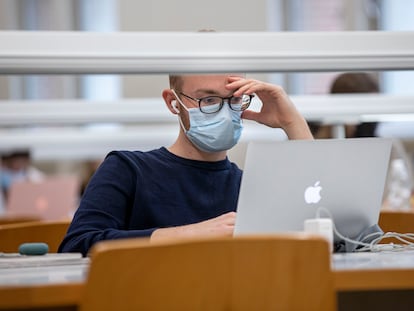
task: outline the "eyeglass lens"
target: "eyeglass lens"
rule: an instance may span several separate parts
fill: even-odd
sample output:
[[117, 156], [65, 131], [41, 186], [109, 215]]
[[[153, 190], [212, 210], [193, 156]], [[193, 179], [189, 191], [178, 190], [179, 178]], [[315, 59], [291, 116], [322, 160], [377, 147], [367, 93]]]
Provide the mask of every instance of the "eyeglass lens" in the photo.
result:
[[[221, 97], [215, 96], [211, 96], [200, 99], [199, 102], [200, 108], [202, 112], [211, 113], [216, 112], [221, 109], [222, 105], [223, 105], [225, 100], [229, 103], [231, 109], [237, 111], [242, 111], [248, 108], [250, 104], [252, 95], [243, 95], [240, 97], [232, 97], [225, 99]], [[212, 107], [205, 109], [210, 106], [215, 106], [215, 111], [212, 111]]]

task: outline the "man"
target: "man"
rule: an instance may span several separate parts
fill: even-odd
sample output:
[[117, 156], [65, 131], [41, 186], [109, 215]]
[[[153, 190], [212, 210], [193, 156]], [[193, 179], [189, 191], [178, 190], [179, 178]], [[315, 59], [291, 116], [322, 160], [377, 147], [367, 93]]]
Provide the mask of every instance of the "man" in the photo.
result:
[[[227, 159], [227, 150], [233, 147], [240, 137], [243, 119], [253, 120], [273, 128], [282, 128], [290, 139], [313, 139], [305, 120], [299, 113], [282, 88], [256, 80], [247, 79], [240, 75], [187, 75], [170, 77], [170, 89], [164, 90], [162, 94], [168, 109], [178, 116], [180, 127], [179, 135], [172, 146], [147, 152], [131, 152], [125, 151], [111, 152], [106, 158], [92, 178], [86, 190], [66, 236], [61, 244], [59, 252], [80, 252], [86, 255], [92, 245], [99, 240], [148, 236], [153, 241], [199, 237], [232, 236], [235, 222], [237, 203], [242, 172], [236, 165]], [[259, 112], [247, 110], [251, 100], [254, 95], [259, 97], [263, 104]]]

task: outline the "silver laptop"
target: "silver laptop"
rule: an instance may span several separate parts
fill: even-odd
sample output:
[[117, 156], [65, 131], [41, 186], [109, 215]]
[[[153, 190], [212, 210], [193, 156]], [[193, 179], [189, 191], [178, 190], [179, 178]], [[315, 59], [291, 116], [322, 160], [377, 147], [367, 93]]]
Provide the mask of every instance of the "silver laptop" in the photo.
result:
[[80, 184], [79, 178], [74, 175], [63, 175], [61, 176], [48, 176], [40, 181], [19, 181], [12, 184], [10, 190], [7, 205], [7, 210], [6, 215], [11, 216], [33, 216], [42, 220], [61, 220], [72, 219], [74, 213], [78, 205]]
[[[368, 228], [377, 224], [379, 216], [392, 143], [390, 139], [378, 138], [359, 138], [355, 139], [333, 139], [306, 141], [254, 142], [248, 145], [238, 204], [234, 235], [273, 233], [303, 231], [305, 219], [315, 218], [319, 207], [327, 209], [333, 218], [334, 224], [341, 234], [352, 239], [356, 238]], [[322, 217], [328, 216], [326, 212], [322, 212]], [[335, 243], [340, 238], [335, 235]]]

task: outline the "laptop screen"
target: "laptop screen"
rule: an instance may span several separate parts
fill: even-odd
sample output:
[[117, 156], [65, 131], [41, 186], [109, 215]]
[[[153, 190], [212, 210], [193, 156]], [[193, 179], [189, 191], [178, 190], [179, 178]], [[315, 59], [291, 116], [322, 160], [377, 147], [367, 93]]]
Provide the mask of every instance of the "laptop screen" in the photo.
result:
[[[392, 143], [391, 139], [375, 138], [356, 138], [354, 139], [332, 139], [303, 141], [299, 140], [274, 142], [252, 142], [248, 145], [239, 197], [235, 229], [235, 235], [250, 234], [293, 232], [304, 230], [304, 220], [316, 217], [319, 210], [328, 210], [339, 233], [349, 238], [356, 238], [368, 228], [378, 223]], [[339, 240], [339, 236], [335, 236], [335, 241]]]
[[80, 186], [80, 182], [76, 176], [67, 175], [61, 176], [50, 176], [46, 177], [40, 181], [19, 181], [12, 184], [10, 190], [7, 202], [7, 210], [6, 214], [10, 216], [35, 216], [40, 219], [45, 220], [58, 220], [71, 219], [78, 205]]

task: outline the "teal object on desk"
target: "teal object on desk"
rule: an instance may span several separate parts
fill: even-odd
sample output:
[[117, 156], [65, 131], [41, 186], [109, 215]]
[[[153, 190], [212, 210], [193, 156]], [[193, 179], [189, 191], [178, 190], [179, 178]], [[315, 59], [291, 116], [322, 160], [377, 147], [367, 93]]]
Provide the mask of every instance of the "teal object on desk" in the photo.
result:
[[43, 255], [47, 253], [49, 249], [48, 244], [39, 242], [35, 242], [37, 243], [24, 243], [19, 246], [19, 253], [22, 255]]

